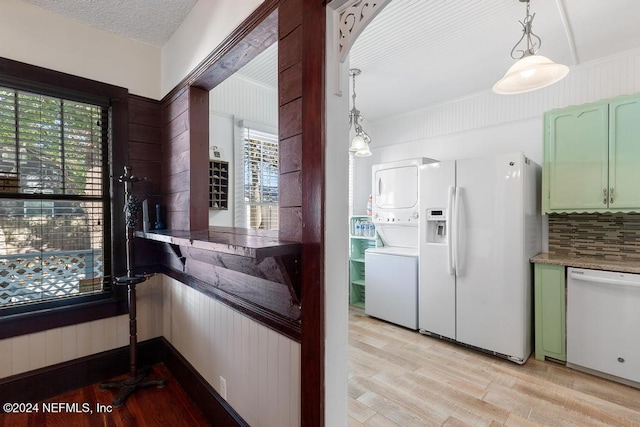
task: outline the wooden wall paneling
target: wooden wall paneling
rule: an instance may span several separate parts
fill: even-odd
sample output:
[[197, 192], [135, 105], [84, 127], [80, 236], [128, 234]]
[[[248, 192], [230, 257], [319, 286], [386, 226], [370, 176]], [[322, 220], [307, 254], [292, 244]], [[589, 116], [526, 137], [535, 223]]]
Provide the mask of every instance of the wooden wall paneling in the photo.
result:
[[289, 138], [279, 140], [279, 147], [281, 152], [287, 154], [280, 156], [280, 162], [279, 167], [282, 174], [301, 170], [302, 142], [302, 135], [299, 134]]
[[[177, 230], [189, 229], [189, 207], [190, 199], [188, 190], [189, 186], [189, 167], [188, 163], [190, 139], [188, 128], [189, 91], [185, 88], [164, 99], [161, 105], [161, 134], [163, 161], [162, 165], [163, 173], [163, 185], [162, 189], [165, 220], [167, 228]], [[176, 203], [179, 199], [181, 203]]]
[[302, 95], [302, 184], [304, 199], [302, 210], [303, 235], [302, 268], [302, 303], [303, 311], [301, 361], [302, 379], [301, 406], [302, 424], [306, 426], [324, 426], [324, 377], [325, 343], [324, 318], [325, 313], [324, 274], [324, 239], [325, 157], [325, 137], [324, 133], [325, 117], [325, 65], [326, 19], [325, 2], [320, 0], [303, 0], [301, 33], [303, 90]]
[[302, 24], [302, 0], [285, 0], [280, 2], [278, 13], [279, 13], [278, 33], [279, 39], [282, 39]]
[[[302, 133], [302, 98], [298, 98], [293, 101], [286, 104], [280, 107], [279, 116], [279, 135], [280, 139], [285, 139]], [[287, 155], [287, 153], [283, 153], [283, 155]]]
[[285, 241], [302, 242], [302, 236], [303, 232], [302, 227], [302, 207], [285, 207], [279, 209], [279, 239]]
[[279, 42], [278, 46], [279, 94], [279, 141], [280, 145], [279, 156], [280, 173], [279, 190], [280, 195], [279, 218], [279, 239], [302, 242], [302, 189], [296, 190], [293, 186], [301, 184], [302, 128], [302, 59], [301, 42], [302, 0], [286, 0], [280, 3], [279, 11], [280, 17], [278, 25]]
[[202, 230], [208, 228], [209, 200], [209, 91], [192, 86], [189, 91], [189, 111], [190, 157], [189, 161], [190, 177], [190, 193], [189, 216], [190, 230]]
[[281, 173], [279, 177], [279, 206], [283, 208], [288, 207], [297, 207], [302, 206], [302, 175], [300, 171], [296, 171], [288, 173]]
[[278, 60], [279, 70], [281, 72], [293, 66], [302, 62], [301, 39], [301, 28], [299, 27], [279, 40]]
[[[160, 129], [161, 120], [160, 111], [160, 105], [159, 101], [131, 94], [130, 93], [129, 98], [130, 122], [152, 127]], [[159, 144], [159, 139], [155, 142]]]
[[[129, 143], [128, 147], [129, 161], [134, 175], [143, 179], [132, 185], [132, 193], [141, 201], [147, 200], [149, 208], [149, 217], [152, 228], [155, 221], [155, 204], [162, 204], [163, 182], [163, 166], [161, 132], [161, 105], [158, 101], [133, 95], [129, 95]], [[135, 268], [145, 270], [144, 266], [154, 265], [159, 262], [158, 252], [156, 247], [138, 239], [134, 241], [133, 255]], [[142, 214], [139, 218], [138, 229], [142, 229]]]
[[301, 96], [302, 90], [302, 63], [298, 63], [282, 71], [279, 76], [278, 86], [279, 104], [281, 106]]

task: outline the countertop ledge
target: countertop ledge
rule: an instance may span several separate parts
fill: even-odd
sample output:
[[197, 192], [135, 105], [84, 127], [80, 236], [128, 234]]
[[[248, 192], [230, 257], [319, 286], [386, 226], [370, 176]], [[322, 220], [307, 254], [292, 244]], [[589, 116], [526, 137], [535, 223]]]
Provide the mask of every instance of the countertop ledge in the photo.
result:
[[627, 273], [640, 273], [640, 261], [620, 261], [608, 260], [600, 258], [590, 257], [580, 257], [565, 255], [559, 255], [547, 253], [541, 253], [529, 259], [533, 263], [548, 264], [589, 269], [613, 271]]
[[277, 238], [277, 232], [244, 229], [229, 227], [211, 227], [207, 230], [193, 231], [161, 230], [154, 230], [149, 232], [135, 231], [136, 237], [166, 243], [203, 249], [227, 254], [238, 255], [259, 260], [269, 257], [300, 254], [302, 245], [295, 242], [282, 241]]

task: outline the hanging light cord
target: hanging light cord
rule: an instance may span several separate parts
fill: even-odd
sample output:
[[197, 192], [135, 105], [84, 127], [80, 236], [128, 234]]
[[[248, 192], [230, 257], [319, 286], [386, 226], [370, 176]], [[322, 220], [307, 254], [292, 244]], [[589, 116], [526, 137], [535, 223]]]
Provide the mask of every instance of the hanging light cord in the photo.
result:
[[[530, 12], [530, 5], [529, 0], [526, 0], [526, 17], [523, 21], [519, 21], [523, 28], [523, 33], [521, 37], [511, 50], [511, 58], [518, 60], [530, 55], [535, 55], [541, 46], [541, 38], [532, 32], [532, 24], [535, 14], [531, 15]], [[524, 39], [526, 42], [526, 50], [517, 49]], [[524, 2], [525, 0], [519, 0]]]
[[353, 106], [350, 111], [349, 118], [349, 126], [353, 125], [357, 134], [360, 134], [362, 131], [360, 124], [362, 118], [359, 111], [356, 107], [356, 100], [355, 81], [355, 77], [359, 74], [359, 70], [354, 69], [349, 71], [352, 77], [352, 98]]

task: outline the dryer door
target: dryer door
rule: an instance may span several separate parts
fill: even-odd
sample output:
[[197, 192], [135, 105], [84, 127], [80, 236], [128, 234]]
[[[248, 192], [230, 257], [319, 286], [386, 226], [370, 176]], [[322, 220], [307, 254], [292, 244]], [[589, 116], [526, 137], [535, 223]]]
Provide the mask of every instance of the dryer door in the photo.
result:
[[411, 208], [417, 206], [418, 200], [418, 166], [414, 165], [409, 166], [395, 167], [375, 171], [374, 180], [374, 202], [377, 208], [386, 209], [398, 209]]

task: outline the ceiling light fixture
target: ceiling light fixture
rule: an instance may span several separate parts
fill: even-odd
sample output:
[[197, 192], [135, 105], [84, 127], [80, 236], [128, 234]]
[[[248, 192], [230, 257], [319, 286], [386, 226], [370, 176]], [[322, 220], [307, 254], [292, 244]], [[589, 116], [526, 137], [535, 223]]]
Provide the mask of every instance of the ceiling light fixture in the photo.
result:
[[353, 105], [349, 113], [349, 130], [353, 127], [356, 133], [351, 142], [349, 150], [351, 152], [355, 152], [355, 156], [362, 157], [371, 156], [371, 152], [369, 146], [371, 140], [368, 134], [364, 130], [361, 125], [362, 117], [359, 110], [356, 107], [355, 77], [361, 74], [361, 70], [355, 68], [349, 70], [349, 75], [353, 78], [352, 95]]
[[[532, 24], [535, 14], [530, 14], [529, 0], [518, 0], [526, 3], [526, 16], [524, 21], [519, 21], [523, 28], [523, 35], [511, 51], [511, 58], [519, 60], [511, 66], [502, 79], [495, 83], [492, 89], [496, 94], [516, 94], [523, 93], [546, 87], [557, 82], [566, 76], [570, 70], [567, 66], [555, 63], [546, 57], [536, 54], [541, 45], [541, 38], [532, 32]], [[526, 43], [526, 49], [517, 49], [524, 39]]]

